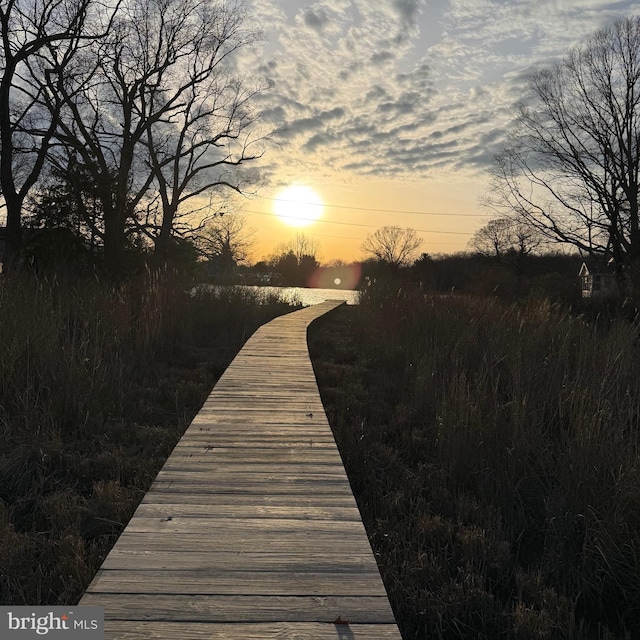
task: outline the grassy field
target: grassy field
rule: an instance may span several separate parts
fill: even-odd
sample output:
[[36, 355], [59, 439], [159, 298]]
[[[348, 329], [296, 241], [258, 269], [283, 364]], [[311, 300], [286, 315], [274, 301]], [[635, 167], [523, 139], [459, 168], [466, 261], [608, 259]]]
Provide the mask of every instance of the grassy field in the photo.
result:
[[600, 328], [541, 299], [513, 305], [482, 297], [433, 296], [376, 285], [365, 291], [360, 307], [345, 307], [316, 322], [310, 330], [310, 346], [325, 405], [405, 640], [479, 638], [529, 639], [640, 638], [640, 460], [638, 456], [640, 417], [640, 350], [637, 326], [621, 320]]
[[260, 324], [292, 308], [275, 300], [264, 300], [238, 289], [189, 296], [167, 273], [157, 277], [148, 276], [116, 288], [86, 281], [70, 285], [31, 279], [0, 279], [0, 438], [0, 604], [73, 604], [79, 598], [180, 436], [236, 352]]

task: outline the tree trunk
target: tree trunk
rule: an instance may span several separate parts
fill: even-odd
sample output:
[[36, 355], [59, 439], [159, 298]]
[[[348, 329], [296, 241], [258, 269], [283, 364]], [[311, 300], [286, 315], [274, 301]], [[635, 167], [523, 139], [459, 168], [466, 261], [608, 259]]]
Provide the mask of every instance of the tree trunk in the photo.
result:
[[175, 211], [171, 208], [163, 208], [163, 215], [162, 222], [158, 236], [155, 238], [154, 259], [156, 266], [162, 266], [166, 264], [170, 261], [171, 257], [172, 238], [171, 233], [175, 216]]
[[115, 280], [121, 280], [126, 274], [125, 253], [126, 241], [125, 226], [123, 221], [116, 215], [112, 212], [109, 216], [105, 215], [104, 226], [104, 266], [108, 275]]
[[4, 197], [6, 209], [6, 223], [5, 250], [3, 260], [3, 271], [8, 272], [17, 268], [20, 262], [22, 238], [22, 199], [18, 194], [16, 190], [13, 171], [13, 135], [11, 121], [11, 103], [10, 99], [11, 79], [15, 71], [15, 64], [12, 59], [8, 59], [5, 64], [4, 75], [0, 83], [0, 147], [3, 151], [0, 155], [0, 188]]
[[20, 266], [22, 257], [22, 247], [23, 235], [21, 215], [22, 207], [22, 199], [14, 197], [5, 197], [5, 202], [7, 214], [5, 245], [5, 250], [3, 260], [3, 271], [7, 273], [18, 270]]

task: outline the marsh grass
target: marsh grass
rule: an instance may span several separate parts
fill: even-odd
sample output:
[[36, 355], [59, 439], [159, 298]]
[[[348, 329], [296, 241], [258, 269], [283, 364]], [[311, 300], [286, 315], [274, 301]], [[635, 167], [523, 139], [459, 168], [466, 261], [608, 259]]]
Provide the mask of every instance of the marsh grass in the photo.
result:
[[627, 321], [613, 321], [605, 330], [541, 299], [513, 305], [481, 297], [425, 296], [422, 292], [374, 285], [364, 292], [359, 307], [342, 309], [311, 327], [311, 347], [322, 394], [405, 640], [420, 638], [631, 638], [640, 626], [640, 351], [637, 326]]
[[215, 383], [242, 344], [261, 323], [291, 308], [275, 299], [261, 299], [242, 290], [186, 294], [169, 273], [157, 273], [114, 287], [90, 281], [72, 283], [24, 278], [0, 279], [0, 481], [0, 604], [70, 604], [76, 602], [131, 515], [162, 464]]

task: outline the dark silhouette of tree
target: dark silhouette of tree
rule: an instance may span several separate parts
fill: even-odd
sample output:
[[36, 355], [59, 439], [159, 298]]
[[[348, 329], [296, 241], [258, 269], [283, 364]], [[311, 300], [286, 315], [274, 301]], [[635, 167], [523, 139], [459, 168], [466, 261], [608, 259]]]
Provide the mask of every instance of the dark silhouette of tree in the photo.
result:
[[621, 272], [636, 273], [640, 254], [640, 227], [638, 198], [640, 194], [640, 17], [632, 17], [617, 22], [598, 32], [581, 45], [571, 50], [560, 64], [531, 76], [528, 98], [517, 108], [518, 121], [510, 142], [497, 159], [489, 206], [515, 216], [555, 241], [571, 245], [589, 254], [611, 256]]
[[4, 258], [6, 268], [16, 263], [20, 256], [22, 233], [22, 210], [25, 199], [38, 180], [44, 166], [59, 120], [60, 110], [57, 104], [51, 109], [44, 87], [48, 76], [69, 74], [83, 48], [108, 32], [117, 4], [110, 9], [94, 0], [9, 0], [0, 4], [0, 188], [6, 209], [6, 250]]
[[516, 293], [522, 289], [522, 279], [526, 272], [530, 256], [534, 255], [545, 242], [545, 237], [531, 225], [517, 219], [508, 217], [502, 217], [491, 220], [477, 231], [468, 243], [470, 247], [496, 265], [503, 267], [512, 273], [515, 277], [513, 286]]
[[79, 238], [96, 254], [100, 246], [99, 233], [103, 217], [100, 200], [97, 196], [90, 176], [82, 165], [78, 164], [72, 157], [67, 167], [63, 171], [55, 168], [49, 171], [47, 176], [39, 181], [38, 188], [25, 200], [24, 215], [24, 226], [31, 229], [68, 229]]
[[290, 242], [282, 244], [271, 258], [269, 264], [273, 270], [281, 275], [281, 283], [296, 286], [308, 286], [314, 273], [318, 268], [320, 264], [317, 257], [319, 247], [317, 242], [302, 233], [298, 233]]
[[519, 279], [523, 275], [528, 257], [537, 252], [545, 243], [546, 238], [533, 226], [517, 219], [506, 217], [491, 220], [477, 231], [469, 242], [469, 246], [478, 253], [492, 260], [496, 263], [507, 267], [513, 271]]
[[302, 284], [299, 272], [299, 263], [297, 258], [293, 251], [289, 250], [288, 252], [279, 254], [270, 258], [268, 264], [278, 276], [277, 284], [296, 286]]
[[544, 237], [532, 226], [508, 217], [492, 219], [477, 231], [469, 242], [470, 247], [485, 257], [493, 258], [498, 262], [504, 262], [507, 257], [515, 255], [526, 256], [535, 252], [544, 243]]
[[80, 168], [71, 164], [62, 174], [55, 171], [49, 173], [46, 178], [39, 181], [38, 186], [25, 200], [23, 211], [23, 238], [21, 254], [25, 262], [31, 268], [61, 271], [73, 270], [77, 274], [81, 271], [93, 271], [100, 248], [100, 244], [95, 229], [102, 219], [99, 200], [91, 197], [92, 186], [89, 177], [83, 174]]
[[289, 253], [293, 253], [299, 263], [305, 256], [309, 256], [316, 260], [319, 249], [319, 243], [302, 232], [299, 232], [287, 242], [280, 244], [276, 250], [275, 255], [284, 255]]
[[253, 244], [253, 232], [247, 228], [245, 219], [239, 214], [225, 214], [208, 221], [206, 225], [197, 235], [196, 242], [201, 254], [206, 257], [208, 261], [214, 264], [223, 275], [231, 272], [239, 263], [245, 263], [248, 259], [250, 250]]
[[[249, 45], [255, 40], [255, 35], [242, 29], [244, 14], [236, 8], [221, 6], [215, 20], [208, 25], [210, 31], [215, 31], [215, 38], [204, 32], [199, 34], [200, 42], [193, 38], [191, 45], [200, 59], [198, 65], [184, 64], [183, 82], [186, 86], [180, 108], [147, 129], [147, 141], [148, 161], [154, 176], [154, 188], [158, 191], [161, 202], [161, 222], [149, 231], [161, 258], [166, 242], [174, 232], [181, 212], [187, 209], [187, 214], [192, 218], [194, 206], [184, 206], [207, 193], [213, 196], [227, 189], [241, 194], [251, 183], [251, 179], [240, 171], [242, 165], [261, 156], [263, 152], [256, 146], [260, 139], [256, 133], [257, 116], [252, 107], [252, 100], [261, 89], [260, 84], [249, 88], [227, 69], [226, 60], [239, 49]], [[150, 98], [163, 103], [166, 98], [164, 92], [155, 91]]]
[[380, 228], [365, 238], [361, 248], [364, 253], [380, 261], [394, 270], [410, 262], [423, 242], [414, 229], [395, 226], [386, 226]]
[[434, 269], [434, 260], [430, 254], [423, 252], [414, 262], [412, 266], [412, 272], [416, 275], [416, 279], [427, 289], [431, 290], [436, 288], [436, 283]]
[[232, 177], [230, 169], [253, 157], [247, 151], [250, 140], [250, 127], [255, 119], [247, 104], [251, 94], [232, 73], [229, 55], [254, 41], [254, 34], [242, 27], [244, 15], [239, 5], [223, 3], [205, 3], [198, 0], [123, 0], [112, 30], [85, 53], [78, 73], [49, 76], [50, 108], [60, 110], [61, 119], [52, 156], [59, 166], [67, 164], [69, 152], [77, 155], [92, 177], [104, 211], [102, 238], [107, 269], [116, 276], [121, 271], [127, 246], [142, 234], [164, 251], [169, 251], [179, 209], [188, 200], [218, 186], [241, 190], [241, 179]]

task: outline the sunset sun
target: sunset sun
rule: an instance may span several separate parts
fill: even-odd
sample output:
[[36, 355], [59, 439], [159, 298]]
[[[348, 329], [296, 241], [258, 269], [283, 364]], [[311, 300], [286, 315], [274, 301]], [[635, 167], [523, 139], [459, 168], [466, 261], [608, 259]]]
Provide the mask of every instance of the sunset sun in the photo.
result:
[[300, 185], [292, 185], [280, 190], [274, 203], [274, 210], [277, 216], [286, 224], [296, 227], [304, 227], [316, 221], [321, 217], [323, 210], [323, 203], [321, 198], [317, 192], [311, 187]]

